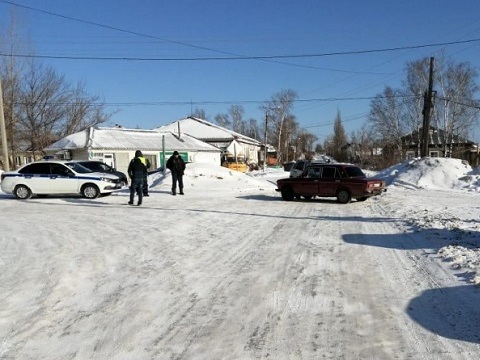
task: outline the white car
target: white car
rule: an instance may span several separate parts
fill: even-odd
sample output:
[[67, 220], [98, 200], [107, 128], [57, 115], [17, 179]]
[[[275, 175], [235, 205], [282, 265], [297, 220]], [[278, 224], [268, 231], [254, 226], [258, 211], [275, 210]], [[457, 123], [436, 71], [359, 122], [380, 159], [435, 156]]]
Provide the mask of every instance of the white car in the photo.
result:
[[113, 191], [121, 188], [121, 183], [118, 176], [110, 174], [92, 172], [92, 171], [75, 162], [55, 160], [47, 160], [45, 161], [39, 161], [28, 164], [15, 171], [3, 172], [1, 175], [1, 188], [3, 192], [13, 194], [19, 199], [28, 199], [35, 195], [43, 196], [48, 195], [62, 195], [79, 194], [88, 199], [94, 199], [101, 195], [111, 194]]
[[292, 166], [290, 170], [290, 177], [293, 178], [301, 176], [307, 166], [316, 164], [335, 163], [335, 161], [331, 158], [325, 155], [321, 155], [321, 156], [312, 160], [307, 160], [303, 159], [301, 160], [297, 160]]

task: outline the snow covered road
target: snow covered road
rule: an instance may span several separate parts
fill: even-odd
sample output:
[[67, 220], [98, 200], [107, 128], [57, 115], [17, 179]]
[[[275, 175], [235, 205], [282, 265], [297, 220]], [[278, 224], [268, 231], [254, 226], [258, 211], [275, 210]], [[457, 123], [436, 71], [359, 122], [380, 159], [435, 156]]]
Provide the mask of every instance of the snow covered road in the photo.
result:
[[142, 207], [127, 207], [127, 193], [121, 193], [91, 201], [78, 198], [51, 198], [17, 201], [1, 193], [0, 278], [0, 359], [390, 359], [478, 359], [480, 355], [478, 289], [459, 280], [438, 258], [421, 231], [415, 231], [411, 222], [395, 205], [405, 194], [398, 191], [361, 203], [339, 204], [332, 200], [283, 202], [271, 186], [229, 192], [197, 186], [186, 187], [186, 196], [168, 195], [169, 184], [165, 183], [154, 188]]

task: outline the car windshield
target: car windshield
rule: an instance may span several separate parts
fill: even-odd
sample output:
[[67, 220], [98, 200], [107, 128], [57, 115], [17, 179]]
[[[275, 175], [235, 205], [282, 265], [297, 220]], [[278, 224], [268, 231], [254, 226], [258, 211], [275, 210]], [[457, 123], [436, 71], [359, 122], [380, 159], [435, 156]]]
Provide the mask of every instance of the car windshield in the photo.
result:
[[345, 167], [345, 171], [347, 175], [347, 177], [366, 177], [366, 176], [360, 168], [353, 166], [351, 167]]
[[67, 166], [73, 170], [78, 173], [89, 173], [93, 172], [93, 171], [83, 166], [78, 163], [73, 162], [71, 163], [66, 163], [66, 167]]

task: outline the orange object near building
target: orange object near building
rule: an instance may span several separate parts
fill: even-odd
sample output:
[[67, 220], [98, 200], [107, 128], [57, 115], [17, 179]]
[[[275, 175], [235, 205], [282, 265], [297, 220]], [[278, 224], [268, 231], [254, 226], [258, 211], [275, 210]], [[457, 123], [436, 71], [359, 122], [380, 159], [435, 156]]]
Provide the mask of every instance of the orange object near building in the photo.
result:
[[227, 168], [233, 170], [241, 172], [247, 172], [248, 168], [245, 158], [243, 155], [238, 155], [240, 156], [235, 157], [230, 153], [225, 153], [222, 157], [222, 166]]

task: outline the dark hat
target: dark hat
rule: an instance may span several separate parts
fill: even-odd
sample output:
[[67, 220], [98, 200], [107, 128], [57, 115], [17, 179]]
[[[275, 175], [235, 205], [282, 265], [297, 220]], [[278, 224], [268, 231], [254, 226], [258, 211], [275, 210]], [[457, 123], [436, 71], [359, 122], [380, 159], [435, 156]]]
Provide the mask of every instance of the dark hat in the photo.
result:
[[136, 150], [135, 155], [135, 157], [142, 157], [143, 155], [141, 151], [140, 150]]
[[173, 154], [174, 155], [179, 155], [178, 151], [174, 151]]

